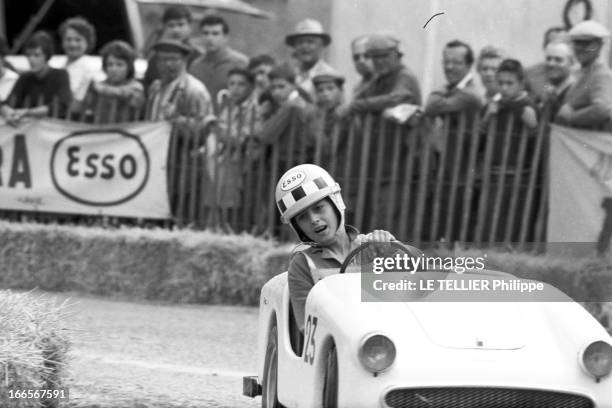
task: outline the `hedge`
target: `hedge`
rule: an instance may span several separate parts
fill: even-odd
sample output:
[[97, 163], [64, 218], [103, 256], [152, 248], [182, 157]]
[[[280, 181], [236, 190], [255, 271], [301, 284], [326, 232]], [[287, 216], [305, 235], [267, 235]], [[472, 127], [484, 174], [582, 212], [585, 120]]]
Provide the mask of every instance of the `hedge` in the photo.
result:
[[218, 303], [254, 305], [258, 304], [260, 289], [266, 281], [285, 268], [291, 246], [279, 246], [275, 241], [259, 239], [248, 235], [231, 236], [185, 230], [175, 230], [126, 228], [113, 230], [91, 227], [57, 226], [0, 222], [0, 288], [30, 289], [35, 288], [50, 291], [72, 291], [89, 294], [123, 296], [133, 299], [160, 300], [183, 303]]
[[[286, 269], [292, 244], [280, 245], [276, 242], [247, 235], [226, 235], [186, 230], [141, 229], [137, 228], [105, 229], [92, 227], [56, 226], [0, 222], [0, 288], [39, 289], [51, 291], [73, 291], [81, 293], [186, 303], [216, 303], [250, 305], [258, 305], [260, 289], [267, 280]], [[508, 272], [523, 277], [550, 282], [577, 299], [612, 299], [612, 276], [609, 260], [594, 258], [567, 258], [498, 251], [487, 251], [486, 268]], [[585, 306], [607, 325], [607, 314], [600, 302], [586, 302]], [[455, 256], [481, 256], [483, 251], [454, 251]]]

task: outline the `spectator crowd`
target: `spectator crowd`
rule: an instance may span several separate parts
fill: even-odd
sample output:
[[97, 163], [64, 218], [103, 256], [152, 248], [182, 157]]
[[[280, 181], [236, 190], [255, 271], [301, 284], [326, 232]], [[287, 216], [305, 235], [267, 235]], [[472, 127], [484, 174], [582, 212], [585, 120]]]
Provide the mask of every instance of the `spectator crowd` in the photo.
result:
[[[219, 183], [218, 199], [230, 210], [239, 201], [242, 154], [247, 143], [255, 142], [263, 146], [279, 143], [296, 119], [305, 138], [329, 140], [335, 128], [350, 118], [367, 113], [395, 116], [397, 107], [406, 107], [408, 114], [402, 121], [410, 127], [427, 120], [433, 136], [443, 127], [443, 116], [464, 113], [478, 116], [482, 133], [492, 126], [503, 128], [512, 120], [516, 133], [534, 133], [544, 119], [563, 125], [589, 129], [612, 130], [612, 71], [601, 58], [609, 32], [603, 25], [591, 20], [580, 22], [570, 29], [554, 27], [546, 31], [542, 47], [542, 62], [528, 68], [497, 45], [486, 46], [477, 53], [465, 41], [453, 40], [444, 46], [442, 58], [446, 85], [424, 96], [414, 72], [403, 63], [400, 42], [392, 36], [379, 34], [364, 35], [352, 40], [350, 50], [359, 81], [348, 93], [345, 87], [345, 76], [324, 60], [324, 51], [333, 39], [319, 22], [312, 19], [302, 20], [284, 40], [292, 55], [291, 61], [281, 61], [268, 54], [249, 56], [228, 46], [232, 31], [222, 16], [210, 14], [195, 24], [187, 6], [171, 6], [164, 11], [162, 33], [149, 52], [147, 70], [142, 81], [135, 78], [136, 51], [125, 41], [111, 41], [100, 49], [103, 73], [92, 72], [87, 60], [96, 44], [96, 29], [82, 17], [69, 18], [59, 28], [58, 32], [67, 61], [63, 69], [52, 68], [48, 61], [55, 52], [53, 37], [45, 31], [34, 32], [23, 48], [31, 70], [17, 73], [4, 59], [8, 50], [4, 40], [0, 45], [0, 84], [1, 113], [8, 124], [16, 125], [25, 117], [94, 117], [102, 123], [119, 114], [123, 117], [191, 124], [209, 133], [207, 146], [223, 146], [215, 149], [200, 146], [200, 151], [218, 156], [215, 178], [237, 180], [233, 183]], [[501, 165], [494, 147], [492, 171]], [[448, 152], [457, 148], [449, 141]], [[284, 149], [280, 157], [293, 153]]]

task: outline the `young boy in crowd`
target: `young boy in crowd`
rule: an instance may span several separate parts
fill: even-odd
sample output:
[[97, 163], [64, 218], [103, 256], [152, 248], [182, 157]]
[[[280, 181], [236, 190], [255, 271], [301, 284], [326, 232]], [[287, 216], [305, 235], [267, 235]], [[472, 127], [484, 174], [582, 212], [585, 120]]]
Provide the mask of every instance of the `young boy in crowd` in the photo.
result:
[[[304, 92], [296, 84], [296, 76], [293, 67], [287, 64], [281, 64], [270, 71], [270, 101], [264, 101], [261, 107], [262, 123], [261, 130], [257, 135], [260, 142], [264, 145], [271, 147], [275, 145], [279, 146], [280, 168], [287, 168], [298, 162], [308, 162], [314, 160], [312, 156], [314, 143], [314, 123], [313, 119], [314, 111], [312, 104], [308, 103], [304, 96]], [[288, 131], [293, 122], [298, 131], [294, 133]], [[290, 140], [293, 136], [294, 140]]]
[[[187, 62], [188, 64], [204, 52], [202, 47], [192, 36], [193, 32], [192, 23], [192, 14], [187, 6], [178, 5], [166, 8], [163, 14], [162, 19], [163, 27], [161, 31], [161, 38], [173, 39], [183, 42], [189, 46], [192, 50]], [[148, 60], [147, 69], [143, 81], [144, 88], [148, 90], [153, 81], [160, 78], [157, 55], [154, 52]]]
[[343, 102], [343, 87], [345, 78], [333, 69], [329, 68], [316, 75], [312, 79], [316, 100], [314, 116], [314, 134], [319, 139], [320, 147], [316, 147], [320, 153], [319, 159], [328, 162], [332, 153], [332, 139], [335, 126], [339, 123], [342, 118], [340, 108]]
[[[495, 218], [496, 197], [501, 194], [499, 209], [499, 214], [507, 214], [511, 211], [509, 202], [516, 200], [515, 214], [521, 214], [524, 207], [527, 192], [523, 182], [519, 187], [518, 191], [513, 191], [514, 178], [521, 176], [519, 164], [520, 148], [523, 138], [527, 137], [522, 163], [523, 172], [529, 171], [531, 163], [526, 159], [535, 148], [535, 134], [538, 123], [535, 103], [528, 94], [526, 90], [524, 72], [520, 62], [514, 59], [507, 59], [501, 62], [496, 75], [500, 93], [499, 101], [493, 101], [489, 102], [483, 121], [488, 132], [488, 124], [494, 116], [498, 117], [491, 152], [491, 165], [489, 178], [492, 188], [489, 193], [490, 198], [486, 217], [487, 221], [484, 225], [492, 225]], [[495, 236], [491, 237], [493, 241], [502, 242], [509, 236], [512, 243], [519, 239], [519, 224], [508, 226], [508, 232], [503, 224], [497, 230]], [[510, 125], [513, 129], [512, 133], [506, 138], [506, 132]], [[504, 182], [504, 187], [502, 191], [498, 191], [502, 178]], [[529, 175], [523, 175], [524, 180]]]
[[308, 104], [307, 100], [304, 96], [304, 91], [299, 88], [296, 83], [296, 77], [294, 69], [289, 64], [281, 64], [271, 70], [269, 74], [270, 82], [270, 93], [272, 100], [273, 107], [271, 111], [275, 112], [278, 108], [289, 105], [305, 108]]
[[107, 76], [105, 80], [92, 82], [85, 97], [83, 108], [85, 116], [92, 119], [97, 123], [126, 122], [130, 120], [137, 120], [140, 116], [140, 110], [145, 102], [143, 85], [135, 78], [135, 67], [136, 51], [126, 42], [119, 40], [115, 40], [106, 44], [100, 51], [102, 58], [103, 69]]
[[340, 116], [338, 110], [343, 102], [343, 91], [344, 77], [334, 70], [329, 69], [314, 76], [312, 80], [315, 88], [317, 117], [319, 123], [318, 130], [322, 131], [324, 136], [331, 137], [334, 125]]
[[[288, 270], [288, 281], [291, 302], [299, 329], [304, 330], [305, 307], [308, 294], [316, 282], [330, 274], [330, 268], [340, 268], [349, 253], [366, 241], [373, 242], [387, 242], [396, 240], [393, 235], [383, 230], [376, 230], [364, 236], [353, 227], [345, 224], [345, 205], [340, 192], [340, 187], [324, 168], [311, 164], [301, 164], [287, 171], [279, 180], [276, 187], [275, 198], [282, 223], [289, 224], [303, 245], [295, 251], [291, 258]], [[416, 248], [410, 248], [414, 256], [418, 256]]]
[[518, 125], [522, 124], [528, 128], [533, 129], [537, 127], [537, 117], [535, 104], [526, 90], [525, 76], [523, 68], [520, 62], [514, 59], [507, 59], [502, 61], [497, 70], [496, 77], [499, 89], [500, 98], [496, 98], [488, 103], [484, 118], [484, 122], [488, 122], [493, 115], [497, 115], [498, 119], [498, 126], [503, 124], [505, 129], [505, 123], [512, 117], [518, 120]]
[[261, 54], [250, 59], [249, 63], [247, 68], [253, 77], [255, 83], [255, 87], [254, 91], [257, 98], [269, 90], [270, 82], [269, 74], [276, 64], [274, 58], [266, 54]]
[[231, 231], [229, 224], [233, 211], [237, 210], [243, 185], [241, 170], [247, 141], [259, 130], [257, 105], [254, 93], [254, 78], [247, 69], [237, 67], [230, 70], [228, 74], [227, 89], [219, 92], [219, 105], [221, 109], [210, 137], [214, 139], [214, 155], [209, 155], [209, 160], [214, 161], [209, 168], [211, 179], [215, 180], [217, 207], [221, 210], [220, 219], [225, 230]]

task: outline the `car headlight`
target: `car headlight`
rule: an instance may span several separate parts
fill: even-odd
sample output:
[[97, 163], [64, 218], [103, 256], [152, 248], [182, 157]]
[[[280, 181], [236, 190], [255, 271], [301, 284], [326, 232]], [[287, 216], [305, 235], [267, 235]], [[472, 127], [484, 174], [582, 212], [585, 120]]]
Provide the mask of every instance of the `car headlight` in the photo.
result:
[[581, 360], [581, 364], [584, 370], [589, 374], [598, 379], [606, 376], [612, 372], [612, 345], [604, 341], [596, 341], [589, 344], [582, 353]]
[[395, 359], [396, 351], [394, 344], [389, 338], [381, 334], [375, 334], [368, 337], [363, 341], [359, 353], [359, 358], [361, 362], [367, 370], [376, 373], [382, 372], [392, 365]]

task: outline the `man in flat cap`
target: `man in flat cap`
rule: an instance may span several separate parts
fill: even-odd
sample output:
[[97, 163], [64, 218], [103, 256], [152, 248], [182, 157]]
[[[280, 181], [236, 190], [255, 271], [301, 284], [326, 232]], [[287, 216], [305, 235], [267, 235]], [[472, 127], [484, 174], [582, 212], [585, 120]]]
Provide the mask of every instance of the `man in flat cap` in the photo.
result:
[[148, 94], [146, 116], [147, 120], [176, 120], [187, 121], [196, 123], [202, 120], [208, 115], [212, 113], [210, 95], [205, 85], [186, 71], [187, 60], [192, 50], [188, 45], [181, 41], [170, 39], [161, 39], [152, 47], [156, 51], [160, 74], [160, 79], [155, 80], [150, 87]]
[[577, 24], [570, 30], [569, 36], [574, 52], [575, 57], [580, 64], [581, 68], [576, 81], [568, 91], [565, 98], [565, 102], [561, 107], [554, 120], [557, 123], [583, 128], [612, 130], [611, 122], [612, 102], [612, 72], [599, 58], [602, 50], [605, 38], [609, 37], [609, 31], [601, 24], [591, 20], [587, 20]]
[[331, 42], [331, 38], [329, 34], [325, 33], [320, 22], [312, 19], [305, 19], [297, 24], [294, 31], [285, 37], [285, 43], [294, 49], [293, 55], [297, 64], [297, 69], [296, 82], [297, 86], [307, 92], [311, 99], [309, 102], [314, 102], [316, 96], [312, 79], [316, 75], [331, 68], [322, 58], [323, 51]]
[[353, 89], [353, 99], [369, 86], [368, 85], [373, 78], [374, 74], [373, 64], [371, 58], [367, 56], [368, 36], [363, 35], [354, 39], [351, 43], [351, 53], [354, 66], [356, 71], [360, 77], [360, 81]]
[[333, 68], [328, 70], [321, 72], [313, 77], [313, 81], [316, 93], [315, 110], [315, 124], [314, 122], [315, 133], [322, 138], [323, 142], [322, 147], [322, 153], [327, 160], [331, 151], [331, 140], [334, 127], [340, 119], [340, 114], [339, 109], [343, 102], [343, 89], [345, 78]]
[[365, 88], [357, 95], [355, 100], [348, 107], [349, 113], [380, 112], [388, 108], [404, 103], [421, 105], [421, 93], [418, 81], [412, 71], [401, 62], [402, 54], [399, 49], [399, 41], [391, 36], [385, 35], [373, 35], [368, 38], [366, 49], [366, 55], [372, 59], [374, 71], [374, 77]]

